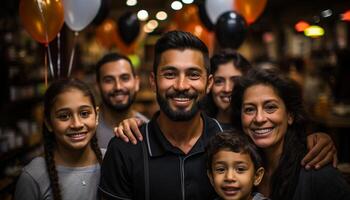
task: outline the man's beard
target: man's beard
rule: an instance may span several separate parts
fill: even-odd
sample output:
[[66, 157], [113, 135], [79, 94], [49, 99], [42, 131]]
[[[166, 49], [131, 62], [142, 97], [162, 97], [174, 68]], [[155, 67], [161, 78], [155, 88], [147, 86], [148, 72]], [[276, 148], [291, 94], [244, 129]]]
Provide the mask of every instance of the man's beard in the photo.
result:
[[[121, 112], [126, 111], [130, 108], [134, 101], [136, 96], [135, 93], [131, 94], [130, 91], [115, 90], [113, 91], [108, 93], [106, 98], [103, 94], [102, 99], [103, 101], [106, 106], [110, 109], [114, 111], [116, 111]], [[112, 104], [110, 100], [109, 101], [109, 97], [113, 97], [113, 96], [117, 95], [120, 94], [127, 95], [128, 97], [128, 101], [124, 104]]]
[[171, 108], [167, 99], [174, 98], [188, 98], [191, 100], [195, 99], [194, 100], [198, 98], [198, 94], [197, 92], [179, 91], [175, 91], [173, 92], [169, 92], [165, 94], [165, 98], [160, 95], [159, 96], [159, 92], [157, 92], [157, 99], [160, 109], [165, 113], [167, 117], [174, 121], [187, 121], [193, 118], [199, 111], [202, 106], [203, 100], [203, 98], [198, 100], [194, 104], [191, 108], [191, 109], [187, 111], [185, 110], [179, 110], [175, 111]]

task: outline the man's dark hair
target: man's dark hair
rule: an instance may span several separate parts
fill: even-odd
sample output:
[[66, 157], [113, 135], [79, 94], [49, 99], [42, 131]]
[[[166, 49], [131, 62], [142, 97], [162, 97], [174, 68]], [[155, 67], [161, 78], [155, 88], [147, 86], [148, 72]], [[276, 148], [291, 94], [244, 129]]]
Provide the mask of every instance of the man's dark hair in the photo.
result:
[[112, 52], [114, 53], [109, 53], [103, 56], [97, 63], [95, 68], [96, 72], [96, 79], [98, 83], [100, 80], [100, 70], [102, 66], [103, 65], [107, 63], [116, 61], [121, 60], [125, 60], [130, 64], [133, 76], [137, 75], [136, 74], [133, 65], [131, 61], [127, 56], [118, 53]]
[[254, 165], [255, 170], [263, 166], [263, 162], [258, 150], [249, 137], [242, 132], [238, 130], [229, 130], [231, 131], [226, 131], [218, 133], [210, 139], [206, 149], [207, 155], [207, 168], [209, 172], [212, 172], [212, 164], [214, 155], [220, 151], [223, 150], [231, 151], [237, 153], [243, 153], [249, 155]]
[[166, 33], [157, 41], [157, 42], [155, 46], [155, 54], [153, 66], [153, 71], [155, 75], [156, 75], [161, 56], [162, 53], [168, 50], [174, 49], [175, 50], [183, 50], [188, 49], [197, 50], [201, 52], [203, 56], [205, 67], [207, 71], [207, 75], [211, 74], [210, 73], [210, 70], [209, 55], [207, 46], [197, 37], [192, 34], [188, 32], [178, 31], [171, 31]]

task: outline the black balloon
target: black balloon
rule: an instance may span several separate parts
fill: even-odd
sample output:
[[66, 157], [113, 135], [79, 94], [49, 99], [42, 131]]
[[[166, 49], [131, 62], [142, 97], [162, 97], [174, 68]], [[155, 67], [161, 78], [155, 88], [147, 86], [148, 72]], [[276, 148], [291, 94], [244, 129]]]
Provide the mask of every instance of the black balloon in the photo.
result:
[[120, 38], [127, 44], [131, 44], [137, 37], [139, 35], [140, 29], [140, 23], [136, 15], [137, 14], [135, 14], [131, 12], [125, 12], [118, 20], [118, 30]]
[[198, 11], [199, 17], [201, 21], [208, 30], [212, 30], [214, 29], [214, 25], [209, 18], [205, 8], [204, 2], [203, 2], [198, 5]]
[[230, 11], [223, 13], [219, 18], [215, 27], [215, 31], [216, 37], [221, 47], [226, 48], [230, 48], [237, 49], [243, 42], [244, 41], [247, 30], [247, 24], [244, 18], [240, 15], [234, 11]]
[[101, 0], [101, 5], [97, 14], [94, 19], [93, 18], [92, 24], [96, 25], [100, 25], [107, 17], [109, 14], [111, 6], [111, 0]]

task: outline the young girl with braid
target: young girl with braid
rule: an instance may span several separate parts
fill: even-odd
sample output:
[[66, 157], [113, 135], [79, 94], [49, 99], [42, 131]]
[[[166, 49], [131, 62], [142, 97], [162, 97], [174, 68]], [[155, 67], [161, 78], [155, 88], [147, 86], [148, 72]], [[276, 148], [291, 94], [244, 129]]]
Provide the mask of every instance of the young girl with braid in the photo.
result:
[[100, 176], [100, 165], [102, 158], [101, 152], [97, 144], [97, 140], [95, 134], [97, 123], [97, 108], [91, 91], [83, 82], [72, 79], [67, 80], [60, 80], [52, 83], [46, 92], [44, 100], [44, 122], [43, 130], [44, 148], [45, 156], [35, 158], [24, 168], [16, 186], [15, 200], [37, 200], [42, 199], [65, 200], [88, 200], [97, 199], [97, 187]]

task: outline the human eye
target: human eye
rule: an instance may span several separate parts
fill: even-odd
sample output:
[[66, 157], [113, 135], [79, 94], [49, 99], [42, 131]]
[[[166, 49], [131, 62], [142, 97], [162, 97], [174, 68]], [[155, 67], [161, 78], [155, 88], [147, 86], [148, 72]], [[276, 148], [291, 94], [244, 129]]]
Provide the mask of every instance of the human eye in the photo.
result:
[[125, 82], [129, 81], [131, 77], [130, 76], [129, 74], [125, 74], [121, 76], [121, 80]]
[[244, 106], [242, 110], [244, 114], [246, 114], [251, 115], [249, 114], [254, 114], [256, 109], [252, 106]]
[[196, 71], [191, 71], [189, 74], [189, 78], [192, 80], [196, 80], [200, 79], [201, 75], [200, 72]]
[[269, 103], [265, 105], [265, 109], [267, 113], [271, 113], [275, 112], [278, 108], [278, 106], [274, 103]]
[[106, 77], [104, 78], [103, 79], [103, 83], [107, 83], [107, 84], [115, 82], [113, 81], [115, 80], [111, 77]]
[[91, 112], [90, 110], [83, 110], [80, 112], [80, 116], [83, 118], [88, 118], [90, 116]]
[[248, 169], [248, 167], [244, 165], [239, 165], [237, 167], [236, 165], [235, 171], [236, 169], [237, 173], [241, 173], [239, 174], [246, 172]]
[[61, 112], [56, 115], [56, 116], [59, 120], [64, 121], [66, 121], [70, 119], [71, 115], [69, 112]]
[[173, 71], [166, 71], [162, 73], [162, 76], [167, 79], [172, 79], [176, 77], [176, 73]]
[[224, 173], [225, 171], [225, 167], [220, 165], [219, 166], [215, 166], [214, 168], [214, 172], [220, 174]]
[[224, 84], [224, 80], [221, 78], [214, 78], [214, 84], [218, 86]]

